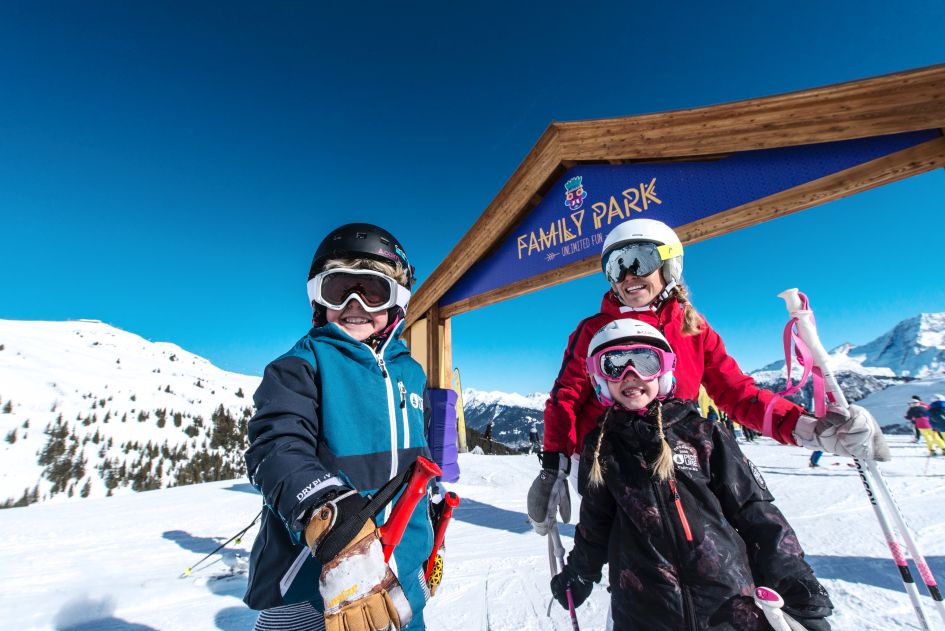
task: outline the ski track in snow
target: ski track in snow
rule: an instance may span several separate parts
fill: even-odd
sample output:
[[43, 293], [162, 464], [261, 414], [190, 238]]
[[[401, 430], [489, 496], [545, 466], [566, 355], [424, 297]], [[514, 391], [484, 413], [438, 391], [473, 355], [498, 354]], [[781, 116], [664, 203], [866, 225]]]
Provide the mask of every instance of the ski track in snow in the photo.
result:
[[[177, 578], [183, 570], [249, 523], [260, 507], [259, 497], [245, 481], [235, 480], [105, 498], [79, 500], [0, 511], [0, 628], [68, 631], [251, 630], [256, 615], [241, 603], [246, 576], [220, 576], [247, 554], [256, 530], [210, 559], [215, 563], [187, 578]], [[549, 566], [546, 541], [532, 532], [525, 515], [525, 496], [538, 467], [533, 456], [477, 456], [461, 455], [462, 481], [449, 487], [463, 498], [450, 527], [444, 584], [424, 612], [428, 629], [467, 631], [568, 631], [568, 613], [555, 603], [547, 617]], [[763, 472], [779, 506], [797, 530], [812, 566], [828, 589], [837, 608], [831, 621], [835, 630], [919, 628], [856, 471], [844, 459], [824, 455], [820, 469], [808, 469], [806, 450], [783, 447], [765, 439], [744, 449]], [[912, 443], [910, 437], [892, 437], [893, 462], [880, 465], [936, 576], [945, 579], [945, 459], [926, 459], [924, 446]], [[609, 600], [605, 581], [577, 611], [582, 630], [602, 630]], [[922, 596], [932, 628], [945, 628], [929, 597]], [[574, 525], [561, 525], [565, 547], [573, 546]]]

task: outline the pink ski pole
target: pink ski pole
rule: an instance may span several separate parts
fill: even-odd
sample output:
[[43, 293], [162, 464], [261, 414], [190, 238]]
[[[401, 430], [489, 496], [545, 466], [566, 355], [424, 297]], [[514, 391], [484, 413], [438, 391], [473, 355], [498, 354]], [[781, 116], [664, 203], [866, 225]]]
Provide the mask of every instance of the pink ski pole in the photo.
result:
[[[940, 614], [945, 622], [945, 605], [933, 575], [911, 534], [899, 509], [892, 496], [875, 460], [867, 460], [865, 470], [862, 460], [854, 458], [854, 462], [880, 525], [922, 628], [930, 628], [920, 601], [918, 590], [910, 572], [902, 546], [895, 535], [883, 508], [873, 491], [874, 485], [890, 509], [897, 528], [907, 547]], [[797, 337], [805, 344], [812, 357], [813, 365], [819, 370], [814, 373], [815, 379], [822, 376], [826, 398], [833, 407], [844, 412], [849, 408], [849, 404], [828, 364], [828, 355], [819, 338], [816, 328], [814, 317], [806, 296], [796, 289], [789, 289], [778, 295], [785, 301], [788, 312], [796, 322]], [[874, 484], [870, 484], [869, 477], [873, 478]]]

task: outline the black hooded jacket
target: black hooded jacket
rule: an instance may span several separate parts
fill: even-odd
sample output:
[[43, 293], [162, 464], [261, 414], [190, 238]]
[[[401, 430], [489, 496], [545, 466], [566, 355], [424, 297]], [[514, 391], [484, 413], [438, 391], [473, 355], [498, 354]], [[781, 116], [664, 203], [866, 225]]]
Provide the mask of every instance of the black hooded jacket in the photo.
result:
[[614, 408], [607, 417], [600, 453], [604, 484], [589, 487], [590, 468], [601, 427], [592, 431], [585, 440], [579, 472], [579, 489], [583, 496], [570, 565], [581, 576], [599, 582], [603, 564], [608, 562], [615, 629], [679, 630], [702, 629], [746, 631], [769, 628], [751, 596], [756, 585], [781, 590], [790, 611], [811, 617], [800, 622], [813, 629], [830, 629], [823, 617], [830, 614], [831, 603], [806, 562], [795, 533], [775, 505], [759, 471], [744, 455], [728, 433], [702, 417], [693, 403], [672, 399], [662, 403], [664, 431], [674, 456], [674, 480], [654, 481], [650, 467], [659, 452], [654, 402], [645, 416]]

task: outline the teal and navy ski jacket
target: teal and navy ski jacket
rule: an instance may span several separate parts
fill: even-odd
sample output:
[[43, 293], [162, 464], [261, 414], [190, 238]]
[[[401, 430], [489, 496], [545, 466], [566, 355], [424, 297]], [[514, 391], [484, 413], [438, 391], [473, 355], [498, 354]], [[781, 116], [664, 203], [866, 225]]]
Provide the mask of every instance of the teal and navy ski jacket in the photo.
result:
[[[310, 509], [326, 501], [328, 494], [352, 488], [368, 495], [409, 466], [419, 455], [430, 457], [425, 435], [423, 404], [425, 376], [419, 364], [411, 358], [405, 344], [399, 338], [402, 323], [377, 352], [330, 323], [313, 329], [289, 351], [268, 365], [254, 399], [257, 411], [248, 424], [249, 448], [245, 455], [250, 480], [263, 496], [265, 506], [261, 528], [252, 549], [245, 603], [258, 610], [306, 601], [322, 608], [318, 587], [320, 564], [309, 554], [303, 535]], [[428, 597], [422, 565], [431, 552], [433, 539], [426, 501], [420, 502], [390, 562], [417, 619]], [[379, 526], [386, 519], [390, 507], [377, 517]]]

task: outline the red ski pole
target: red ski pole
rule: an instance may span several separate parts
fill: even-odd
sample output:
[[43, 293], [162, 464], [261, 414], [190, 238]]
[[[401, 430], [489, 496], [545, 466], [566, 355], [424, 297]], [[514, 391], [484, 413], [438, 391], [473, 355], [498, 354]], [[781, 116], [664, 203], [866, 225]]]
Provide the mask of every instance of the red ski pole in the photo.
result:
[[431, 554], [426, 565], [425, 579], [429, 583], [431, 575], [436, 564], [436, 558], [439, 550], [443, 543], [445, 536], [445, 532], [451, 518], [453, 510], [460, 504], [460, 498], [455, 492], [447, 492], [444, 497], [441, 511], [436, 526], [434, 534], [434, 542]]
[[427, 485], [432, 478], [443, 474], [440, 468], [436, 463], [422, 457], [418, 457], [415, 463], [405, 488], [393, 507], [389, 518], [379, 529], [380, 536], [383, 548], [385, 561], [389, 561], [394, 549], [400, 542], [407, 525], [418, 503], [426, 494]]

